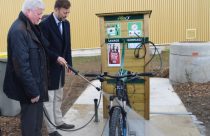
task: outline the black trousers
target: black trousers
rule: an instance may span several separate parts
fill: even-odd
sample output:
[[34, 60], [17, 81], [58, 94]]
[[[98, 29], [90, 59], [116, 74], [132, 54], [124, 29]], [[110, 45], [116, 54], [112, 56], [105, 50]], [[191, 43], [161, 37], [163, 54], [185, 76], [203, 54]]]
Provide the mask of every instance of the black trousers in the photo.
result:
[[41, 102], [37, 103], [31, 104], [21, 103], [20, 102], [21, 108], [21, 126], [22, 136], [42, 136], [41, 130], [42, 126], [43, 118], [43, 103]]

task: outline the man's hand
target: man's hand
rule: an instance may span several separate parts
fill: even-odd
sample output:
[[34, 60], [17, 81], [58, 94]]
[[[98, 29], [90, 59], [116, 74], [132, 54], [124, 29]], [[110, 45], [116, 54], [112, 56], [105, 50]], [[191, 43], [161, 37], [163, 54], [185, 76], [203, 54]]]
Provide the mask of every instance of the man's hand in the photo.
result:
[[67, 75], [71, 75], [73, 73], [68, 67], [67, 70]]
[[31, 99], [31, 102], [34, 103], [39, 101], [40, 96], [38, 96], [36, 97]]
[[64, 66], [67, 70], [67, 74], [70, 75], [72, 74], [72, 71], [68, 68], [67, 61], [62, 57], [58, 57], [57, 61], [60, 65]]
[[57, 59], [57, 62], [61, 65], [67, 68], [68, 68], [67, 63], [67, 62], [64, 58], [59, 56]]

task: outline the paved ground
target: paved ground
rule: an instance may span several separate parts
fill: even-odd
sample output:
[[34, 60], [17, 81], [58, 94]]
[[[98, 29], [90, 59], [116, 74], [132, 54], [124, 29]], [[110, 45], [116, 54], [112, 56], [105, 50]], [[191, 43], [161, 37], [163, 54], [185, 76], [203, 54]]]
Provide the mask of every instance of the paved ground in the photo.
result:
[[[150, 89], [151, 93], [150, 102], [151, 117], [149, 121], [145, 121], [140, 117], [135, 116], [135, 113], [131, 111], [128, 115], [129, 115], [130, 128], [136, 132], [136, 136], [193, 136], [197, 136], [201, 135], [195, 124], [193, 122], [190, 113], [187, 112], [183, 104], [177, 95], [173, 90], [172, 86], [170, 84], [168, 79], [164, 78], [151, 78], [150, 83]], [[84, 124], [90, 120], [94, 113], [93, 99], [99, 98], [100, 93], [96, 91], [93, 87], [89, 86], [87, 88], [74, 104], [70, 110], [66, 113], [65, 118], [66, 123], [74, 123], [76, 126], [76, 128], [80, 127]], [[83, 135], [90, 136], [96, 136], [107, 135], [107, 125], [105, 128], [105, 132], [103, 133], [104, 128], [106, 121], [102, 116], [102, 101], [99, 108], [99, 118], [100, 122], [96, 123], [93, 121], [86, 127], [78, 131], [71, 132], [67, 132], [59, 131], [64, 136], [79, 136]], [[94, 84], [98, 85], [101, 84], [97, 81], [94, 81]]]

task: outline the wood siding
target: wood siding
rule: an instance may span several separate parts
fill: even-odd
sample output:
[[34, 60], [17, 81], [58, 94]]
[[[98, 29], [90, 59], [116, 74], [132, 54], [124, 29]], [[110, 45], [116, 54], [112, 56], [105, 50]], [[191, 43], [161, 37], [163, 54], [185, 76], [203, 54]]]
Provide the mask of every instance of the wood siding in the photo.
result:
[[[149, 27], [149, 34], [150, 40], [157, 44], [163, 44], [178, 41], [196, 40], [201, 41], [210, 41], [210, 0], [71, 0], [72, 5], [69, 18], [67, 18], [71, 21], [72, 47], [73, 49], [96, 48], [100, 48], [99, 18], [94, 14], [99, 13], [118, 12], [137, 11], [152, 10]], [[1, 19], [0, 24], [0, 52], [6, 52], [6, 44], [7, 34], [8, 30], [12, 23], [16, 18], [21, 8], [23, 0], [0, 0], [0, 15]], [[45, 14], [50, 14], [53, 10], [54, 0], [44, 0], [46, 7]]]

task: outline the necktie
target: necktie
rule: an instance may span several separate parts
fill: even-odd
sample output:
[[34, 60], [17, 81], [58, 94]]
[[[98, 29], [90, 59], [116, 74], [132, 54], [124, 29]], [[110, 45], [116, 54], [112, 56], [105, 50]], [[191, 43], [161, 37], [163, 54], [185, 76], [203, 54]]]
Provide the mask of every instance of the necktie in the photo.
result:
[[60, 22], [62, 21], [58, 22], [58, 28], [62, 36], [62, 22]]

